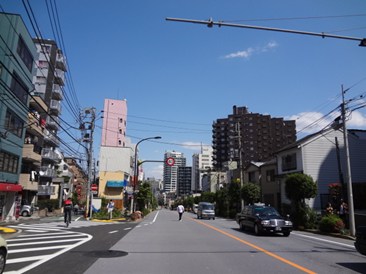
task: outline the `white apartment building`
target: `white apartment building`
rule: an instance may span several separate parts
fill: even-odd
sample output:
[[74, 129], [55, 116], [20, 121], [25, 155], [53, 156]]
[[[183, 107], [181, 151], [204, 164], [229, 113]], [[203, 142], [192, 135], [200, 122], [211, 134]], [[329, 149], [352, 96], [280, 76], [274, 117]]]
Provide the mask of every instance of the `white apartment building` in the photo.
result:
[[202, 191], [202, 180], [203, 176], [207, 171], [212, 169], [213, 167], [212, 157], [213, 155], [213, 148], [210, 146], [203, 146], [201, 149], [201, 153], [197, 153], [192, 155], [192, 185], [191, 187], [193, 192], [198, 192]]
[[[178, 175], [178, 168], [181, 167], [185, 167], [186, 165], [186, 158], [185, 158], [183, 153], [174, 151], [167, 151], [164, 155], [164, 172], [163, 176], [164, 186], [164, 191], [170, 193], [176, 193], [177, 189]], [[174, 164], [170, 166], [170, 165], [167, 164], [167, 159], [168, 159], [170, 158], [174, 159]]]

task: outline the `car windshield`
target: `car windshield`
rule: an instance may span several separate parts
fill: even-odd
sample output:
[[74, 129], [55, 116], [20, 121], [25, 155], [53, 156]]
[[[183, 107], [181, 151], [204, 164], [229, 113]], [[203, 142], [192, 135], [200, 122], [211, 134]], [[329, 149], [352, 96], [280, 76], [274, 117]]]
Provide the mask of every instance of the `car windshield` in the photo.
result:
[[279, 215], [279, 214], [276, 209], [275, 209], [271, 207], [257, 207], [259, 208], [255, 208], [255, 214], [258, 214], [262, 216], [267, 215], [267, 216], [274, 215]]
[[214, 206], [212, 205], [204, 205], [206, 204], [202, 205], [202, 209], [209, 210], [214, 210]]

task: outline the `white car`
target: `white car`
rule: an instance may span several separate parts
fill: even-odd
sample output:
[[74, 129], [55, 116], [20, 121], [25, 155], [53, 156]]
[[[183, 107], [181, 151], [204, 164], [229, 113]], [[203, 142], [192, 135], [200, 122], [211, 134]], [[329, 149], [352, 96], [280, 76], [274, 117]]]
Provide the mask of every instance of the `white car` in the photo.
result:
[[8, 253], [7, 244], [5, 239], [0, 235], [0, 274], [4, 272], [5, 267]]

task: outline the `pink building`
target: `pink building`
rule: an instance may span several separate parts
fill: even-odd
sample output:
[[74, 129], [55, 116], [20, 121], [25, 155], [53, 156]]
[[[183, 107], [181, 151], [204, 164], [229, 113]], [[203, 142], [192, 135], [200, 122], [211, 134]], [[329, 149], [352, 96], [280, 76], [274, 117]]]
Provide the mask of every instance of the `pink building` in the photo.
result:
[[121, 100], [105, 99], [104, 103], [103, 124], [102, 135], [101, 146], [122, 147], [125, 147], [126, 143], [125, 142], [126, 138], [125, 136], [126, 132], [127, 118], [127, 99]]

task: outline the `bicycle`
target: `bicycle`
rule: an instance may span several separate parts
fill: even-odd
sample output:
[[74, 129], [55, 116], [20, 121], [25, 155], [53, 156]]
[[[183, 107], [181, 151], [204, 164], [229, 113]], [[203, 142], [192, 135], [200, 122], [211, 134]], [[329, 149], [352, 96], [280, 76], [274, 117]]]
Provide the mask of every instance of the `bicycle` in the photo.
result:
[[68, 227], [71, 222], [71, 207], [69, 208], [65, 207], [65, 217], [64, 215], [66, 227]]

